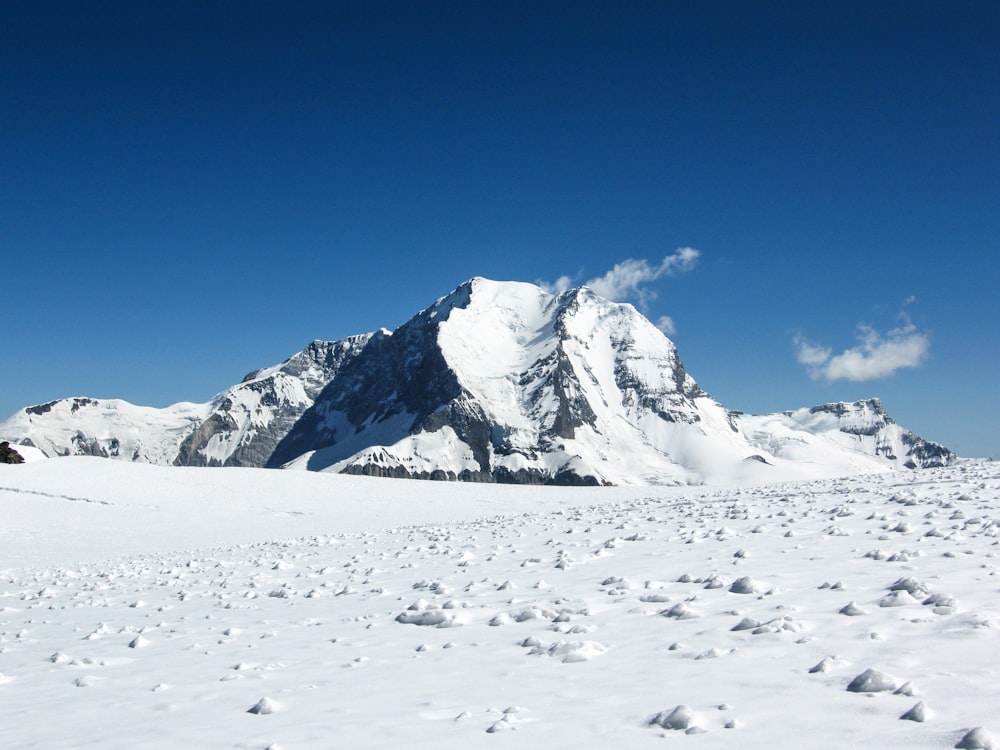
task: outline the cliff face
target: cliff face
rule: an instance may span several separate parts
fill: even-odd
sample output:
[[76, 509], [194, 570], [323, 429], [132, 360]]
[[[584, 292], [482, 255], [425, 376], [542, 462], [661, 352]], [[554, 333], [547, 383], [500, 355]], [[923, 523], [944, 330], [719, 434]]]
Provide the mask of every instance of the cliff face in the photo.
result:
[[372, 336], [364, 335], [333, 342], [316, 341], [280, 365], [251, 372], [239, 383], [212, 400], [210, 414], [181, 444], [173, 463], [177, 465], [268, 466], [279, 442], [291, 431], [327, 385], [367, 344]]

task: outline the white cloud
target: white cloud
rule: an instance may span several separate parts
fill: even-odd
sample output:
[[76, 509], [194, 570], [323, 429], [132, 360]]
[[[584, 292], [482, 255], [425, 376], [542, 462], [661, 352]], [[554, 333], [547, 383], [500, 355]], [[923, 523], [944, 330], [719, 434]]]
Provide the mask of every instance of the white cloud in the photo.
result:
[[832, 354], [831, 348], [817, 346], [809, 342], [801, 335], [795, 336], [795, 344], [797, 351], [797, 360], [802, 364], [814, 367], [821, 366], [829, 360]]
[[540, 286], [551, 293], [557, 294], [567, 290], [573, 286], [573, 278], [567, 275], [563, 275], [557, 279], [554, 283], [550, 284], [543, 282], [539, 282]]
[[[655, 291], [648, 289], [646, 285], [663, 277], [674, 276], [691, 271], [695, 266], [700, 255], [699, 251], [689, 247], [680, 248], [673, 254], [665, 256], [657, 266], [644, 259], [628, 259], [617, 264], [603, 275], [589, 280], [583, 283], [597, 294], [608, 299], [616, 301], [635, 299], [643, 306], [656, 297]], [[549, 292], [557, 293], [565, 291], [575, 284], [570, 276], [562, 276], [554, 284], [540, 283]]]
[[670, 336], [676, 334], [676, 327], [672, 318], [668, 316], [661, 316], [655, 323], [656, 327], [660, 329], [664, 334]]
[[[901, 324], [884, 335], [868, 325], [859, 325], [856, 346], [834, 356], [832, 348], [815, 345], [799, 335], [794, 338], [797, 360], [806, 366], [811, 377], [816, 380], [846, 380], [858, 382], [882, 378], [892, 375], [899, 369], [918, 366], [924, 361], [930, 349], [930, 338], [926, 333], [919, 331], [905, 312], [898, 314]], [[911, 303], [914, 298], [909, 298], [905, 304]]]
[[[664, 277], [676, 276], [690, 271], [695, 267], [701, 252], [691, 247], [683, 247], [664, 257], [657, 266], [644, 259], [628, 259], [618, 263], [603, 275], [584, 282], [581, 286], [587, 286], [599, 296], [615, 301], [635, 300], [640, 308], [646, 309], [649, 303], [656, 298], [656, 291], [648, 288], [649, 284]], [[563, 275], [552, 284], [540, 280], [537, 284], [550, 293], [557, 294], [579, 285], [572, 276]], [[676, 334], [676, 327], [672, 318], [662, 315], [654, 324], [667, 336]]]
[[585, 284], [597, 294], [612, 300], [637, 299], [642, 306], [656, 297], [655, 291], [644, 288], [645, 285], [666, 276], [673, 276], [687, 272], [693, 269], [700, 255], [699, 251], [689, 247], [677, 249], [674, 254], [665, 256], [659, 265], [654, 266], [644, 259], [630, 259], [620, 262], [602, 276], [589, 280]]

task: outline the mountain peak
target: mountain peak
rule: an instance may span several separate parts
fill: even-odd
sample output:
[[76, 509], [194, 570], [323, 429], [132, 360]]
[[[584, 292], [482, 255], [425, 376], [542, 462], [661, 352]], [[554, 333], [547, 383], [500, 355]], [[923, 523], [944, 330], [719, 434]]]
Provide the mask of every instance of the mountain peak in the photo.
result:
[[630, 304], [605, 300], [585, 285], [554, 294], [534, 284], [472, 277], [391, 332], [385, 329], [336, 341], [315, 341], [282, 363], [255, 371], [208, 403], [179, 405], [161, 410], [89, 399], [63, 400], [22, 411], [0, 426], [0, 435], [13, 441], [29, 440], [50, 455], [81, 453], [183, 465], [284, 466], [370, 475], [502, 482], [578, 484], [694, 483], [806, 478], [945, 464], [953, 455], [897, 426], [877, 399], [835, 403], [774, 415], [750, 416], [727, 410], [701, 390], [683, 366], [673, 342]]

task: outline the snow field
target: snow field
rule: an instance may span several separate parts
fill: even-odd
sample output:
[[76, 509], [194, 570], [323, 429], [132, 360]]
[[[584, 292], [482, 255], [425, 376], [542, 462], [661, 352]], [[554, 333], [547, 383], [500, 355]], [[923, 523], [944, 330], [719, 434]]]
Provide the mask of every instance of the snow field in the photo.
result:
[[[288, 480], [298, 496], [272, 496], [284, 472], [263, 472], [256, 494], [242, 481], [254, 471], [114, 469], [115, 463], [75, 459], [76, 466], [52, 460], [52, 471], [79, 472], [80, 497], [59, 500], [50, 476], [6, 466], [0, 475], [0, 502], [18, 511], [11, 527], [36, 530], [30, 515], [55, 504], [97, 524], [114, 512], [118, 532], [149, 540], [149, 552], [102, 561], [99, 528], [78, 528], [92, 547], [72, 547], [64, 563], [47, 551], [44, 565], [5, 557], [0, 562], [0, 743], [8, 747], [996, 747], [1000, 704], [1000, 470], [993, 463], [752, 488], [660, 492], [647, 487], [603, 492], [524, 488], [495, 496], [509, 501], [511, 513], [462, 517], [454, 492], [490, 494], [494, 488], [321, 476]], [[220, 501], [238, 529], [204, 529], [197, 541], [227, 542], [217, 547], [181, 548], [185, 520], [170, 513], [170, 486], [190, 494], [177, 507]], [[313, 513], [314, 526], [329, 529], [333, 516], [322, 516], [319, 505], [341, 505], [347, 533], [298, 533], [310, 516], [261, 512], [262, 506]], [[160, 528], [149, 529], [149, 495], [155, 496]], [[122, 478], [157, 477], [146, 487], [120, 485]], [[367, 510], [341, 492], [373, 495]], [[232, 534], [257, 535], [256, 541], [231, 544]], [[365, 512], [407, 524], [382, 526]], [[429, 522], [409, 522], [422, 506]]]

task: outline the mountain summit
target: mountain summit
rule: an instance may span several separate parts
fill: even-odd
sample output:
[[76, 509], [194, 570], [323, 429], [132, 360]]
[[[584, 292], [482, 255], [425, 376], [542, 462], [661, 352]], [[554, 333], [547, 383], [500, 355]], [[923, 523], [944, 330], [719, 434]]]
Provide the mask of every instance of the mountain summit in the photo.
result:
[[383, 476], [497, 482], [574, 484], [699, 483], [761, 478], [804, 478], [942, 465], [953, 459], [952, 453], [897, 426], [876, 399], [761, 416], [731, 412], [709, 397], [684, 369], [673, 343], [631, 305], [611, 302], [582, 287], [553, 295], [532, 284], [473, 278], [392, 332], [384, 330], [332, 342], [316, 341], [280, 365], [256, 371], [206, 404], [180, 404], [160, 410], [121, 402], [76, 398], [25, 408], [0, 425], [0, 435], [56, 455], [83, 453], [164, 464], [284, 467]]

